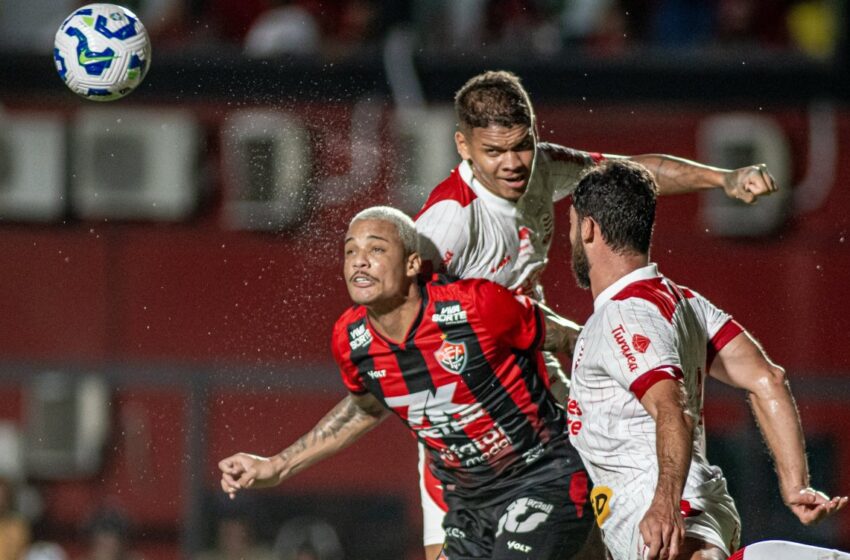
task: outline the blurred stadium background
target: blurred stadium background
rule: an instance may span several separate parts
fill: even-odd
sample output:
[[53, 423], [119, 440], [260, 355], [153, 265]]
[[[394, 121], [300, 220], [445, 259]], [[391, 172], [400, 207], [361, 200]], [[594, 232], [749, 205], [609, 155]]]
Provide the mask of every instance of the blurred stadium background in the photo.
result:
[[[90, 537], [97, 520], [111, 516], [138, 555], [158, 560], [190, 558], [216, 546], [216, 528], [236, 547], [242, 538], [221, 521], [247, 518], [258, 546], [236, 557], [263, 558], [296, 558], [297, 539], [339, 540], [319, 555], [323, 559], [420, 559], [420, 522], [414, 443], [396, 422], [388, 422], [351, 449], [272, 491], [252, 494], [229, 504], [219, 496], [216, 461], [238, 450], [274, 454], [309, 427], [345, 393], [328, 352], [330, 327], [348, 301], [339, 273], [340, 238], [351, 215], [367, 204], [390, 203], [414, 212], [430, 189], [455, 165], [451, 95], [471, 75], [485, 69], [512, 69], [524, 79], [538, 110], [543, 138], [579, 148], [612, 153], [669, 153], [728, 167], [767, 161], [783, 192], [746, 209], [720, 195], [667, 198], [661, 204], [653, 257], [667, 274], [698, 289], [744, 322], [789, 371], [807, 433], [814, 484], [830, 493], [850, 492], [850, 296], [850, 171], [850, 86], [847, 1], [831, 0], [130, 0], [153, 37], [153, 66], [140, 89], [122, 101], [99, 105], [78, 99], [57, 79], [51, 57], [53, 32], [77, 3], [70, 0], [3, 0], [0, 4], [0, 420], [0, 473], [15, 484], [35, 540], [59, 543], [68, 558], [93, 557]], [[850, 513], [804, 530], [781, 504], [772, 468], [741, 394], [712, 384], [706, 402], [710, 457], [725, 468], [745, 523], [744, 541], [776, 537], [850, 549]], [[546, 281], [548, 297], [558, 310], [581, 321], [591, 312], [590, 297], [575, 288], [569, 269], [566, 206], [563, 202]]]

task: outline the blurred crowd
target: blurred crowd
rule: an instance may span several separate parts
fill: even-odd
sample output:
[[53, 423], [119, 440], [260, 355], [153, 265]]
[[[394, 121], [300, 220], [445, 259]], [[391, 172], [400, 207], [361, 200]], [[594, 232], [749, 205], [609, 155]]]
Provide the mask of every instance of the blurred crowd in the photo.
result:
[[[10, 479], [0, 477], [0, 560], [143, 560], [144, 555], [134, 549], [135, 528], [128, 515], [119, 506], [107, 504], [98, 508], [77, 527], [74, 535], [61, 544], [44, 539], [44, 533], [52, 533], [42, 529], [32, 513], [25, 514], [26, 507], [20, 507], [17, 498], [17, 484]], [[244, 499], [238, 504], [218, 499], [211, 509], [213, 526], [209, 547], [195, 556], [193, 560], [343, 560], [344, 554], [336, 529], [326, 521], [318, 517], [303, 515], [292, 517], [275, 530], [273, 542], [264, 543], [255, 532], [259, 515], [256, 508], [246, 507]]]
[[[817, 58], [828, 58], [835, 50], [840, 25], [839, 0], [360, 0], [127, 0], [120, 3], [137, 12], [153, 36], [158, 51], [181, 48], [240, 50], [254, 57], [294, 55], [337, 59], [379, 47], [394, 28], [413, 31], [421, 49], [445, 55], [468, 55], [484, 50], [552, 57], [568, 49], [603, 56], [617, 56], [645, 47], [730, 51], [752, 47], [798, 51]], [[0, 7], [0, 49], [42, 51], [52, 46], [52, 35], [66, 14], [83, 3], [76, 0], [4, 0]]]
[[17, 485], [10, 479], [0, 478], [0, 560], [141, 560], [141, 556], [134, 552], [131, 547], [131, 525], [129, 519], [118, 509], [107, 507], [97, 510], [77, 528], [77, 534], [72, 539], [72, 548], [67, 549], [55, 542], [44, 540], [39, 525], [32, 520], [33, 512], [28, 515], [24, 513], [25, 507], [19, 507], [17, 496]]

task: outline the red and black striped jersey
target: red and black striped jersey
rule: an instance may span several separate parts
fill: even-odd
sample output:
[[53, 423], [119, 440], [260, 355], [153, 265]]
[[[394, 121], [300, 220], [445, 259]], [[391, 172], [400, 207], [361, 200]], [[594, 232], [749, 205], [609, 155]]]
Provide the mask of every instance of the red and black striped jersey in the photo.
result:
[[355, 394], [370, 392], [405, 423], [429, 449], [431, 470], [445, 487], [447, 497], [472, 498], [485, 504], [490, 497], [500, 498], [539, 482], [564, 476], [581, 468], [577, 454], [567, 441], [565, 413], [548, 391], [548, 378], [539, 352], [545, 333], [542, 315], [536, 304], [526, 297], [516, 296], [498, 284], [482, 279], [453, 280], [439, 276], [421, 286], [422, 301], [419, 313], [403, 341], [387, 340], [370, 325], [365, 307], [355, 306], [346, 311], [335, 324], [332, 347], [346, 387]]

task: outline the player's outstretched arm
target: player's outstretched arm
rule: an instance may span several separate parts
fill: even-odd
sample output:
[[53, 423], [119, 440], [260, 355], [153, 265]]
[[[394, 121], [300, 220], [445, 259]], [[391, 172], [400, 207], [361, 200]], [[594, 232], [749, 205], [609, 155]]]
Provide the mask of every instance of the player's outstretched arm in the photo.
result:
[[848, 500], [847, 496], [832, 498], [810, 487], [809, 473], [805, 450], [805, 442], [798, 412], [784, 369], [770, 361], [761, 347], [747, 332], [743, 332], [723, 347], [712, 365], [710, 374], [726, 384], [747, 390], [752, 410], [774, 460], [783, 500], [804, 525], [814, 524], [843, 508]]
[[685, 535], [680, 503], [691, 460], [693, 443], [693, 420], [686, 412], [684, 388], [680, 382], [671, 379], [655, 383], [641, 398], [641, 403], [656, 422], [656, 448], [659, 470], [658, 481], [652, 503], [639, 524], [639, 528], [648, 552], [648, 559], [675, 559]]
[[579, 333], [581, 329], [580, 325], [558, 314], [553, 310], [544, 304], [538, 302], [537, 304], [543, 314], [546, 334], [544, 338], [543, 349], [550, 352], [560, 352], [572, 356]]
[[673, 156], [656, 154], [646, 154], [627, 157], [631, 160], [643, 165], [654, 175], [659, 187], [660, 194], [684, 194], [712, 188], [722, 188], [729, 197], [741, 200], [749, 204], [754, 203], [758, 197], [771, 194], [777, 190], [777, 185], [768, 170], [766, 164], [757, 164], [732, 170], [724, 169], [706, 165]]
[[341, 401], [308, 432], [291, 445], [275, 456], [263, 457], [246, 453], [239, 453], [219, 461], [219, 467], [222, 473], [221, 484], [223, 491], [233, 498], [239, 490], [250, 488], [265, 488], [275, 486], [287, 478], [326, 458], [331, 456], [348, 446], [377, 425], [388, 415], [387, 411], [373, 395], [367, 393], [362, 395], [350, 394]]

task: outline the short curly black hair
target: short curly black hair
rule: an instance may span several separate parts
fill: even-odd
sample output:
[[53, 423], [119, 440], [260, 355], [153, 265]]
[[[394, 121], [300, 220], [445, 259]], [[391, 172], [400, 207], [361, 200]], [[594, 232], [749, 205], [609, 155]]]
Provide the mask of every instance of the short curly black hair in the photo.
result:
[[590, 217], [599, 225], [604, 240], [615, 251], [648, 254], [650, 246], [655, 217], [657, 186], [653, 177], [647, 169], [641, 165], [624, 159], [606, 160], [584, 175], [573, 194], [573, 206], [579, 218]]
[[455, 94], [455, 109], [460, 129], [466, 131], [476, 127], [486, 128], [493, 124], [508, 127], [519, 125], [531, 127], [534, 120], [534, 114], [528, 94], [515, 74], [507, 71], [487, 71], [468, 80]]

